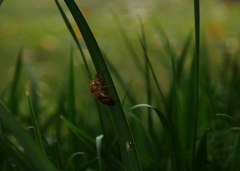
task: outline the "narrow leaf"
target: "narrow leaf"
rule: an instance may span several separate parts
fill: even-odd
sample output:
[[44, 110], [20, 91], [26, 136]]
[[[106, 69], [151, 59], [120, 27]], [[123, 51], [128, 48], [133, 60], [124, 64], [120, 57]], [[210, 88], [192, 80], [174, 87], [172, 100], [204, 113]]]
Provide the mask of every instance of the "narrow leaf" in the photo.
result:
[[6, 126], [13, 134], [19, 142], [23, 147], [24, 148], [26, 153], [29, 157], [32, 162], [33, 162], [34, 166], [35, 167], [40, 170], [49, 170], [54, 171], [56, 170], [54, 166], [52, 164], [46, 157], [46, 155], [42, 152], [29, 135], [23, 128], [20, 124], [7, 109], [3, 104], [4, 103], [0, 102], [0, 117], [3, 121]]
[[183, 152], [183, 150], [180, 143], [179, 137], [177, 133], [176, 129], [172, 122], [162, 113], [157, 109], [147, 104], [139, 104], [137, 105], [136, 105], [127, 110], [126, 112], [129, 112], [137, 108], [142, 107], [148, 107], [154, 109], [154, 110], [157, 114], [161, 122], [165, 133], [169, 148], [170, 152], [172, 166], [172, 170], [184, 171], [186, 170]]
[[[110, 105], [110, 109], [118, 138], [121, 151], [123, 156], [123, 160], [126, 166], [126, 168], [130, 171], [136, 171], [136, 170], [140, 171], [142, 170], [133, 139], [130, 129], [119, 98], [115, 87], [114, 86], [108, 89], [109, 93], [115, 100], [115, 105], [111, 106]], [[105, 83], [107, 85], [114, 85], [109, 71], [106, 63], [98, 45], [84, 17], [76, 4], [73, 0], [65, 0], [65, 4], [66, 3], [76, 22], [81, 32], [85, 42], [87, 46], [97, 72], [102, 72], [104, 73]], [[126, 145], [127, 141], [132, 143], [133, 150], [130, 151], [126, 149]]]
[[30, 112], [31, 116], [34, 129], [35, 139], [36, 137], [36, 142], [42, 152], [46, 155], [46, 151], [44, 145], [42, 137], [38, 123], [36, 117], [35, 113], [33, 109], [31, 100], [29, 96], [29, 94], [27, 91], [26, 94], [30, 110]]

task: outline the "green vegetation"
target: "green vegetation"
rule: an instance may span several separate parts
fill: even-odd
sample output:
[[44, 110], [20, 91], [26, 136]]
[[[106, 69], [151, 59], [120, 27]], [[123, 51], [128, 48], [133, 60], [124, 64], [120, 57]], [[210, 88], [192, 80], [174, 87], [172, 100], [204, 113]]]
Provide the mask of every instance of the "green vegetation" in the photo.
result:
[[[21, 171], [30, 170], [53, 171], [57, 170], [68, 171], [86, 170], [133, 171], [166, 171], [205, 171], [226, 170], [235, 171], [240, 169], [240, 159], [239, 155], [240, 143], [240, 123], [239, 119], [240, 107], [240, 64], [238, 59], [240, 50], [238, 46], [239, 40], [235, 38], [224, 40], [218, 37], [214, 40], [218, 46], [212, 49], [212, 41], [200, 31], [202, 13], [200, 9], [199, 0], [195, 0], [189, 8], [193, 9], [192, 18], [194, 29], [190, 31], [179, 41], [177, 46], [162, 22], [154, 21], [149, 22], [156, 35], [159, 48], [155, 49], [150, 46], [157, 46], [150, 42], [145, 22], [140, 14], [136, 15], [136, 22], [139, 28], [134, 42], [117, 14], [112, 8], [109, 12], [117, 25], [116, 30], [120, 32], [119, 37], [124, 42], [129, 58], [115, 59], [113, 54], [105, 52], [105, 48], [100, 48], [87, 21], [76, 3], [72, 0], [64, 0], [65, 4], [55, 0], [57, 9], [72, 37], [75, 44], [70, 46], [70, 52], [67, 58], [69, 64], [61, 63], [68, 68], [66, 73], [58, 72], [58, 77], [64, 77], [61, 84], [57, 77], [51, 82], [56, 82], [48, 93], [41, 93], [44, 86], [36, 75], [46, 71], [36, 72], [33, 66], [24, 65], [26, 51], [23, 47], [19, 52], [11, 81], [1, 93], [0, 110], [0, 171]], [[116, 104], [109, 106], [103, 104], [92, 96], [90, 90], [90, 82], [93, 76], [103, 71], [104, 85], [114, 85], [106, 89]], [[133, 67], [116, 66], [116, 62], [120, 61], [125, 64], [128, 59]], [[69, 19], [70, 12], [81, 34], [80, 36]], [[75, 48], [80, 52], [83, 61], [78, 68], [78, 60]], [[129, 84], [125, 77], [133, 79]], [[222, 59], [216, 59], [213, 54], [217, 56]]]

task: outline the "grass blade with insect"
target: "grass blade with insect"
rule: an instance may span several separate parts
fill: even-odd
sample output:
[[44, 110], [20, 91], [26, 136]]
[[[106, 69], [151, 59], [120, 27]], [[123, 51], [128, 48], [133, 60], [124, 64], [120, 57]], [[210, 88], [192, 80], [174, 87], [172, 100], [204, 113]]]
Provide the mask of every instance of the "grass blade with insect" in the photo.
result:
[[[139, 160], [137, 152], [131, 132], [128, 123], [115, 87], [109, 88], [109, 92], [113, 98], [117, 100], [115, 100], [115, 105], [109, 107], [109, 108], [111, 112], [116, 131], [118, 138], [120, 148], [122, 153], [123, 159], [124, 162], [127, 170], [131, 171], [142, 170]], [[82, 34], [84, 40], [87, 46], [93, 62], [97, 72], [104, 72], [105, 81], [106, 85], [113, 85], [113, 82], [106, 63], [94, 36], [85, 19], [80, 10], [76, 4], [73, 0], [65, 0], [65, 2], [73, 16]], [[129, 140], [132, 144], [133, 148], [133, 150], [129, 151], [126, 149], [126, 144]]]

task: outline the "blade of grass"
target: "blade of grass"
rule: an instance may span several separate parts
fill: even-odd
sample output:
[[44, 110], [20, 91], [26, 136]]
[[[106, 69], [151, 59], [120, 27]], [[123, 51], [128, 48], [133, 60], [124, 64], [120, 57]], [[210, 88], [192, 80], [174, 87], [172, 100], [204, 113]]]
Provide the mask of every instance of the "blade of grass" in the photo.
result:
[[[166, 112], [168, 113], [170, 112], [168, 112], [169, 110], [167, 103], [163, 94], [160, 86], [157, 80], [157, 77], [155, 73], [151, 63], [147, 55], [146, 57], [145, 55], [146, 59], [146, 60], [150, 68], [150, 70], [154, 79], [156, 85], [160, 95], [164, 103]], [[145, 49], [145, 47], [142, 41], [142, 39], [139, 39], [141, 43], [143, 49]]]
[[31, 171], [37, 170], [30, 165], [28, 160], [27, 159], [17, 148], [8, 138], [3, 135], [0, 134], [0, 142], [1, 148], [6, 152], [4, 153], [8, 154], [11, 159], [19, 166], [24, 170], [33, 170]]
[[219, 116], [225, 118], [227, 121], [227, 119], [233, 123], [237, 126], [240, 127], [240, 125], [235, 119], [230, 116], [226, 114], [216, 114], [216, 116]]
[[86, 58], [84, 54], [81, 46], [73, 29], [67, 17], [59, 3], [58, 0], [55, 0], [55, 2], [57, 6], [64, 21], [74, 40], [77, 45], [78, 48], [80, 52], [85, 66], [89, 77], [91, 79], [92, 77], [90, 73], [90, 71], [87, 63]]
[[240, 170], [240, 164], [239, 166], [240, 161], [240, 157], [239, 153], [240, 149], [240, 136], [238, 136], [238, 139], [236, 144], [235, 147], [232, 158], [231, 166], [228, 167], [231, 168], [231, 171], [235, 171]]
[[192, 171], [206, 171], [207, 169], [206, 170], [207, 152], [207, 131], [205, 131], [200, 141], [200, 143], [197, 151], [196, 154], [193, 167], [192, 166]]
[[93, 165], [97, 164], [98, 159], [96, 158], [95, 158], [90, 161], [86, 163], [81, 167], [80, 166], [79, 170], [86, 170], [89, 166], [90, 168], [92, 164]]
[[186, 169], [183, 152], [179, 138], [176, 128], [172, 122], [162, 113], [157, 109], [147, 104], [139, 104], [137, 105], [136, 105], [127, 110], [126, 113], [131, 111], [137, 108], [142, 107], [148, 107], [154, 109], [154, 110], [157, 114], [162, 124], [164, 130], [166, 134], [167, 143], [169, 147], [171, 159], [171, 162], [172, 170], [183, 171], [187, 170]]
[[199, 103], [199, 65], [200, 47], [200, 7], [199, 0], [193, 0], [194, 2], [194, 15], [195, 39], [195, 111], [194, 124], [194, 128], [193, 133], [194, 131], [193, 137], [192, 162], [194, 162], [194, 159], [196, 148], [197, 131], [198, 117], [199, 111], [198, 113]]
[[0, 100], [0, 117], [3, 121], [7, 128], [11, 131], [18, 141], [23, 147], [24, 148], [26, 153], [29, 157], [29, 159], [33, 162], [34, 166], [35, 167], [40, 170], [47, 170], [56, 171], [55, 167], [52, 164], [46, 157], [46, 155], [42, 152], [29, 135], [23, 128], [20, 124], [7, 109]]
[[54, 140], [54, 144], [56, 153], [57, 163], [57, 169], [59, 170], [63, 170], [64, 166], [64, 160], [61, 148], [60, 147], [58, 140]]
[[[146, 88], [147, 104], [151, 104], [152, 102], [151, 84], [149, 69], [149, 65], [147, 61], [148, 57], [147, 49], [147, 45], [145, 33], [144, 27], [140, 16], [138, 15], [137, 15], [140, 25], [140, 36], [138, 33], [138, 36], [142, 46], [143, 52], [145, 63], [145, 76]], [[149, 107], [148, 112], [148, 123], [149, 131], [153, 138], [155, 136], [153, 126], [153, 121], [151, 111], [152, 113], [152, 111]]]
[[14, 73], [13, 80], [11, 83], [9, 91], [10, 91], [8, 102], [8, 107], [13, 114], [16, 114], [18, 108], [19, 96], [18, 98], [17, 87], [19, 86], [19, 82], [22, 68], [22, 49], [20, 49], [18, 55], [15, 69]]
[[69, 121], [62, 116], [60, 116], [67, 125], [79, 139], [80, 140], [81, 140], [84, 145], [88, 148], [88, 150], [93, 152], [96, 150], [93, 150], [93, 149], [95, 142], [94, 140], [90, 138], [90, 137], [75, 126]]
[[34, 132], [36, 140], [36, 142], [42, 152], [47, 156], [43, 141], [39, 126], [37, 121], [35, 113], [33, 109], [31, 100], [29, 96], [29, 94], [26, 90], [26, 94], [30, 110], [31, 117], [33, 126], [34, 128]]
[[130, 40], [130, 39], [126, 33], [127, 32], [120, 28], [122, 28], [122, 23], [121, 25], [119, 17], [115, 14], [115, 12], [114, 11], [110, 9], [110, 11], [112, 15], [113, 19], [117, 26], [117, 30], [118, 29], [120, 34], [123, 39], [124, 43], [125, 44], [127, 49], [131, 55], [133, 61], [135, 61], [136, 65], [137, 69], [138, 67], [139, 72], [143, 73], [144, 69], [144, 68], [140, 62], [137, 61], [139, 61], [137, 52], [135, 51], [133, 46]]
[[85, 153], [81, 152], [75, 152], [77, 153], [73, 153], [69, 158], [64, 165], [65, 170], [67, 170], [67, 169], [69, 165], [72, 161], [76, 155], [83, 154]]
[[37, 116], [38, 116], [38, 112], [39, 110], [38, 106], [40, 105], [38, 105], [39, 99], [37, 94], [38, 88], [37, 81], [35, 77], [35, 75], [33, 71], [32, 67], [28, 67], [30, 79], [30, 89], [31, 101], [34, 112], [36, 115]]
[[[118, 138], [119, 143], [123, 158], [123, 160], [126, 166], [127, 170], [131, 171], [142, 170], [137, 153], [132, 135], [125, 115], [122, 107], [115, 87], [111, 87], [113, 88], [109, 88], [109, 94], [115, 99], [115, 105], [111, 106], [109, 106], [110, 112], [111, 110], [113, 120]], [[72, 0], [65, 0], [65, 2], [73, 16], [81, 32], [85, 42], [87, 46], [95, 67], [98, 72], [104, 72], [105, 80], [106, 85], [114, 85], [112, 79], [105, 61], [103, 56], [93, 35], [84, 17], [74, 1]], [[132, 142], [133, 150], [129, 151], [126, 148], [126, 142], [128, 141]]]
[[101, 171], [102, 169], [102, 154], [101, 156], [102, 143], [103, 135], [99, 135], [101, 136], [97, 136], [96, 139], [96, 144], [97, 154], [99, 162], [99, 170]]

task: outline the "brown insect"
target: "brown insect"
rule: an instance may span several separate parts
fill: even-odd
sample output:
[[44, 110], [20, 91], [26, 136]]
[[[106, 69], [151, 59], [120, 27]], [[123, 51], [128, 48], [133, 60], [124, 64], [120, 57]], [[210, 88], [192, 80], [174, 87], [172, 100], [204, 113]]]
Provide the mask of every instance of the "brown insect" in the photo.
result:
[[90, 83], [90, 88], [92, 95], [102, 103], [106, 105], [109, 105], [110, 106], [115, 104], [114, 99], [111, 98], [109, 94], [105, 88], [113, 86], [114, 85], [107, 86], [103, 86], [104, 78], [101, 71], [94, 76], [96, 77], [92, 79]]

